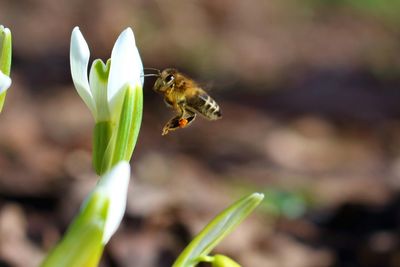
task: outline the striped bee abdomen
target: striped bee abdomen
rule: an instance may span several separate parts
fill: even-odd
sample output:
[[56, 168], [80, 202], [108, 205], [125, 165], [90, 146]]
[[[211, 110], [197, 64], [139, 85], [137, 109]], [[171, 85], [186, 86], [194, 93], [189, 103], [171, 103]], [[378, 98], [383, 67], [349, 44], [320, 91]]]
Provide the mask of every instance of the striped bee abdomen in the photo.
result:
[[207, 93], [203, 91], [196, 94], [189, 99], [187, 99], [187, 105], [205, 117], [210, 120], [216, 120], [221, 118], [222, 116], [219, 105], [217, 104], [215, 100], [210, 97]]

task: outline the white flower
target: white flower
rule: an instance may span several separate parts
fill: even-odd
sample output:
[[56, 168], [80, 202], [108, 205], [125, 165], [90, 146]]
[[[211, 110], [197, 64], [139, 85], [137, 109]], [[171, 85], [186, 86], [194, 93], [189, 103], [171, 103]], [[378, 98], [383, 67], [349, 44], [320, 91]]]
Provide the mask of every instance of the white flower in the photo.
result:
[[89, 75], [89, 80], [87, 74], [90, 52], [87, 44], [83, 36], [78, 27], [75, 27], [72, 32], [71, 39], [70, 55], [71, 73], [74, 84], [79, 94], [91, 111], [96, 121], [108, 121], [115, 116], [119, 106], [122, 102], [124, 89], [128, 86], [132, 88], [143, 88], [143, 67], [139, 53], [135, 43], [133, 31], [129, 27], [122, 32], [118, 38], [113, 48], [111, 55], [111, 63], [104, 64], [101, 60], [97, 59], [92, 64]]
[[2, 74], [4, 73], [0, 71], [0, 94], [6, 91], [11, 85], [11, 81], [10, 77], [6, 76], [8, 75]]
[[66, 233], [63, 238], [44, 260], [40, 266], [44, 267], [63, 266], [95, 266], [100, 259], [104, 247], [120, 225], [122, 219], [125, 212], [127, 197], [127, 193], [130, 175], [130, 165], [127, 161], [122, 161], [100, 178], [99, 182], [83, 203], [79, 214], [70, 225]]
[[[121, 222], [126, 209], [127, 195], [130, 176], [130, 167], [129, 163], [125, 161], [121, 161], [114, 167], [108, 172], [100, 178], [99, 182], [88, 199], [95, 195], [99, 196], [108, 200], [109, 204], [103, 232], [103, 236], [102, 240], [103, 244], [106, 244], [115, 232], [119, 226]], [[82, 208], [84, 209], [85, 203]]]

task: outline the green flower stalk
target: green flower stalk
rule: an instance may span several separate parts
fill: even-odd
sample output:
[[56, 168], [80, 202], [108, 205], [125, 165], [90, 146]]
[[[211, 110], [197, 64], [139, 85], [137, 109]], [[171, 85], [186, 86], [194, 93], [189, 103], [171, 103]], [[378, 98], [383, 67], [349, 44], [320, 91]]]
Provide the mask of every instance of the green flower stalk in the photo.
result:
[[98, 265], [105, 245], [117, 229], [121, 221], [125, 211], [130, 173], [130, 167], [128, 162], [122, 161], [100, 178], [99, 182], [95, 188], [82, 205], [79, 213], [70, 226], [65, 235], [58, 245], [53, 249], [41, 265], [43, 267], [93, 267]]
[[100, 59], [94, 60], [88, 76], [87, 72], [90, 54], [88, 46], [79, 28], [75, 27], [72, 32], [70, 54], [71, 74], [76, 90], [90, 110], [96, 122], [93, 133], [93, 165], [96, 171], [100, 175], [122, 160], [130, 161], [138, 135], [141, 123], [143, 102], [143, 65], [135, 41], [132, 29], [128, 28], [123, 31], [118, 38], [113, 48], [110, 59], [105, 63]]
[[223, 211], [212, 220], [192, 241], [184, 250], [176, 260], [172, 267], [193, 267], [202, 262], [209, 262], [216, 267], [239, 267], [241, 266], [226, 256], [220, 255], [210, 256], [209, 253], [216, 247], [219, 242], [236, 228], [262, 201], [265, 195], [258, 193], [254, 193], [241, 199]]
[[11, 86], [10, 71], [11, 67], [12, 49], [12, 42], [11, 31], [7, 28], [6, 28], [0, 24], [0, 112], [2, 111], [4, 104], [7, 89]]

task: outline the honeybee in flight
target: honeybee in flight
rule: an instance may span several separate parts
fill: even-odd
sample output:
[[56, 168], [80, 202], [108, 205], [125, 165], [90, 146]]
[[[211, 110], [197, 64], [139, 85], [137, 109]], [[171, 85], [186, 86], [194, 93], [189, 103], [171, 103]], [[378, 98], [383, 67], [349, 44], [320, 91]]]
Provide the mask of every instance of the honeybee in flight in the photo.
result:
[[162, 71], [155, 69], [158, 73], [156, 74], [146, 74], [143, 76], [156, 76], [157, 78], [153, 87], [155, 91], [164, 95], [164, 100], [167, 105], [168, 106], [173, 108], [177, 114], [176, 116], [169, 120], [163, 128], [162, 135], [166, 135], [171, 131], [189, 126], [195, 119], [197, 114], [199, 114], [209, 120], [216, 120], [222, 117], [219, 105], [217, 104], [215, 100], [208, 95], [196, 82], [175, 69], [171, 68], [167, 68]]

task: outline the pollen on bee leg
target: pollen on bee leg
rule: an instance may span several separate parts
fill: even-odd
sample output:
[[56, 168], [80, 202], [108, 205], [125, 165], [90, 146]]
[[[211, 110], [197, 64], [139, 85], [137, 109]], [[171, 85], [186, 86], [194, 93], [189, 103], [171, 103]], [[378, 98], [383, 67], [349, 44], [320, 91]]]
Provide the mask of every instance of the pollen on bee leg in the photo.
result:
[[179, 120], [179, 127], [181, 128], [185, 127], [188, 123], [188, 120], [183, 118]]

